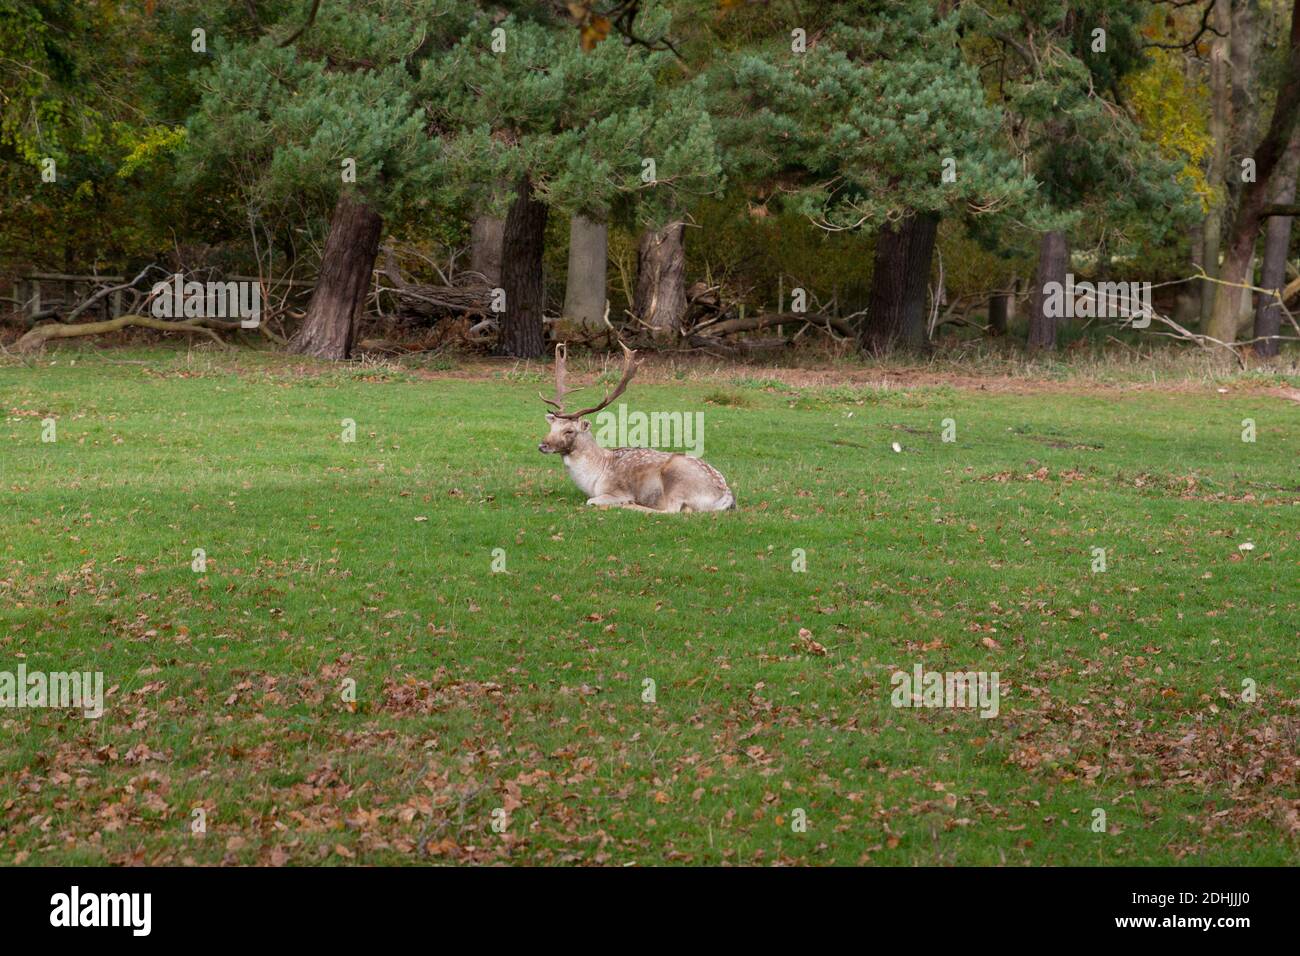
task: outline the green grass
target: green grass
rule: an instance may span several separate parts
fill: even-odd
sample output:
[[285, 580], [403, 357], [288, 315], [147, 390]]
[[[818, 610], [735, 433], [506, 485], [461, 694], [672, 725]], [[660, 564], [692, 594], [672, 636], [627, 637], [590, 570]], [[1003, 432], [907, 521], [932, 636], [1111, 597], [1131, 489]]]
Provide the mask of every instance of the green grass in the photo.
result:
[[[705, 457], [729, 477], [741, 508], [721, 515], [659, 516], [587, 509], [555, 458], [540, 455], [543, 377], [523, 369], [470, 380], [376, 365], [329, 369], [246, 355], [235, 362], [200, 352], [86, 350], [0, 368], [0, 670], [102, 670], [111, 692], [103, 719], [57, 710], [0, 710], [0, 863], [434, 862], [1022, 864], [1284, 864], [1297, 862], [1300, 677], [1297, 672], [1300, 415], [1295, 404], [1261, 393], [1051, 390], [1008, 395], [947, 387], [788, 386], [744, 376], [632, 386], [633, 408], [705, 411]], [[1000, 714], [891, 707], [891, 674], [920, 662], [928, 670], [998, 671]], [[1106, 548], [1108, 571], [1092, 573], [1092, 547]], [[40, 442], [45, 417], [57, 418], [57, 443]], [[1259, 440], [1241, 442], [1241, 419], [1254, 418]], [[191, 833], [192, 809], [206, 810], [206, 834]], [[356, 420], [356, 443], [340, 442], [342, 419]], [[799, 641], [801, 627], [827, 650], [819, 657]], [[190, 570], [194, 548], [207, 551], [207, 573]], [[940, 440], [944, 418], [955, 419], [957, 442]], [[806, 551], [807, 572], [791, 571], [793, 549]], [[1105, 809], [1108, 832], [1093, 832], [1094, 808]], [[491, 829], [496, 809], [509, 813], [504, 834]], [[490, 571], [498, 547], [507, 572]]]

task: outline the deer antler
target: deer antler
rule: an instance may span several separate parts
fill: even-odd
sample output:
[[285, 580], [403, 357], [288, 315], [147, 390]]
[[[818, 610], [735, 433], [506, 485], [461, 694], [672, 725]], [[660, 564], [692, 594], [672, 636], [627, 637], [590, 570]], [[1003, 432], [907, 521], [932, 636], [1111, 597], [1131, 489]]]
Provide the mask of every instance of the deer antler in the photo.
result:
[[567, 343], [557, 343], [555, 350], [555, 367], [556, 389], [554, 399], [548, 399], [539, 392], [539, 396], [543, 402], [551, 406], [557, 416], [566, 417], [563, 410], [565, 397], [571, 390], [566, 387], [566, 375]]
[[[625, 344], [620, 343], [624, 353], [624, 366], [621, 378], [612, 393], [607, 393], [605, 397], [598, 405], [569, 413], [558, 411], [554, 414], [558, 417], [568, 419], [575, 419], [604, 409], [624, 392], [637, 370], [639, 363], [636, 358], [637, 352], [628, 348]], [[557, 347], [557, 387], [562, 384], [563, 368]]]

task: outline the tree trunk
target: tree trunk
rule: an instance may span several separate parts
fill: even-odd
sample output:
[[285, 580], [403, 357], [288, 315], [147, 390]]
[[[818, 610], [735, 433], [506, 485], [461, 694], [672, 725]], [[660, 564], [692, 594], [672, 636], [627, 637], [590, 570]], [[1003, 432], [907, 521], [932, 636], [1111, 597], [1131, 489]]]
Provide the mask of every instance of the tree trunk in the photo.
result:
[[505, 312], [501, 315], [497, 354], [518, 358], [538, 358], [544, 352], [543, 318], [544, 299], [543, 270], [544, 237], [548, 213], [547, 205], [532, 196], [531, 183], [526, 175], [519, 182], [516, 196], [505, 222], [503, 233], [501, 285], [505, 294]]
[[867, 314], [859, 332], [860, 345], [864, 351], [881, 354], [898, 347], [919, 348], [925, 344], [926, 294], [937, 233], [938, 217], [932, 214], [913, 214], [904, 219], [897, 229], [882, 228], [876, 238], [873, 275]]
[[638, 249], [638, 268], [633, 311], [645, 325], [649, 326], [656, 338], [676, 338], [680, 333], [687, 305], [684, 281], [685, 263], [684, 240], [684, 224], [676, 221], [659, 230], [647, 229], [640, 238]]
[[1234, 341], [1244, 289], [1240, 287], [1251, 279], [1250, 266], [1269, 193], [1300, 116], [1300, 0], [1294, 1], [1286, 65], [1278, 81], [1276, 101], [1268, 130], [1254, 152], [1256, 181], [1245, 184], [1229, 236], [1226, 256], [1214, 299], [1212, 316], [1206, 334], [1222, 342]]
[[607, 291], [606, 283], [607, 269], [607, 226], [575, 215], [571, 219], [569, 256], [563, 319], [566, 326], [580, 332], [589, 333], [602, 330]]
[[470, 270], [481, 275], [490, 287], [499, 287], [501, 280], [501, 270], [504, 221], [496, 217], [480, 216], [473, 221], [471, 229], [471, 257]]
[[1243, 185], [1240, 160], [1255, 146], [1259, 133], [1259, 79], [1261, 59], [1260, 0], [1233, 0], [1231, 7], [1229, 50], [1231, 90], [1230, 94], [1231, 116], [1230, 156], [1228, 180], [1235, 192]]
[[[1184, 285], [1178, 296], [1176, 319], [1180, 324], [1188, 328], [1196, 327], [1201, 321], [1203, 300], [1207, 292], [1205, 282], [1195, 281]], [[1189, 250], [1189, 272], [1205, 268], [1204, 244], [1205, 234], [1205, 223], [1199, 220], [1187, 227]], [[1199, 62], [1195, 57], [1183, 57], [1184, 80], [1188, 87], [1199, 87], [1202, 81]]]
[[[1259, 110], [1260, 32], [1257, 28], [1260, 0], [1231, 0], [1230, 41], [1231, 128], [1226, 176], [1230, 199], [1229, 209], [1239, 209], [1241, 194], [1245, 187], [1243, 161], [1258, 140]], [[1255, 311], [1252, 293], [1246, 293], [1241, 299], [1234, 339], [1239, 337], [1252, 326]], [[1257, 256], [1253, 253], [1245, 274], [1249, 277], [1255, 276]]]
[[320, 265], [319, 275], [308, 306], [305, 321], [288, 345], [291, 352], [333, 360], [343, 360], [349, 358], [355, 339], [357, 323], [369, 291], [383, 225], [382, 217], [370, 206], [357, 198], [341, 194], [334, 209]]
[[1034, 285], [1030, 298], [1028, 345], [1033, 349], [1048, 351], [1055, 350], [1060, 317], [1048, 315], [1047, 304], [1049, 300], [1046, 288], [1049, 283], [1058, 283], [1064, 289], [1069, 263], [1069, 253], [1067, 240], [1064, 231], [1055, 230], [1045, 233], [1040, 241], [1040, 250]]
[[[1266, 225], [1260, 288], [1277, 290], [1279, 297], [1286, 282], [1286, 267], [1293, 221], [1291, 217], [1271, 217]], [[1260, 357], [1270, 357], [1278, 354], [1280, 342], [1275, 338], [1281, 331], [1282, 311], [1277, 298], [1261, 295], [1256, 307], [1253, 336], [1264, 340], [1255, 343], [1254, 350]], [[1271, 192], [1271, 203], [1290, 204], [1294, 202], [1297, 190], [1297, 176], [1300, 172], [1300, 123], [1293, 132], [1286, 152], [1280, 163]]]
[[[1250, 290], [1243, 290], [1239, 303], [1234, 330], [1234, 340], [1249, 336], [1249, 332], [1253, 325], [1253, 320], [1255, 312], [1255, 293]], [[1254, 284], [1259, 258], [1257, 248], [1252, 248], [1251, 256], [1244, 273], [1247, 282]]]
[[[1188, 328], [1196, 327], [1202, 321], [1204, 299], [1210, 292], [1203, 281], [1193, 281], [1187, 283], [1178, 295], [1175, 316], [1176, 321]], [[1190, 227], [1188, 232], [1189, 242], [1190, 271], [1204, 267], [1205, 260], [1204, 251], [1205, 223], [1197, 222]]]
[[1001, 292], [991, 295], [989, 305], [989, 334], [993, 336], [1002, 336], [1006, 334], [1008, 323], [1008, 303], [1010, 299], [1010, 293]]
[[[1211, 25], [1222, 35], [1212, 37], [1210, 48], [1210, 89], [1212, 98], [1209, 131], [1212, 143], [1211, 158], [1207, 176], [1208, 185], [1215, 190], [1225, 189], [1228, 157], [1230, 149], [1231, 78], [1229, 73], [1231, 42], [1231, 20], [1228, 2], [1218, 2], [1211, 13]], [[1219, 278], [1223, 223], [1225, 211], [1223, 202], [1215, 202], [1204, 223], [1203, 256], [1202, 268], [1210, 278]], [[1216, 283], [1205, 282], [1202, 294], [1202, 328], [1210, 322], [1218, 287]]]

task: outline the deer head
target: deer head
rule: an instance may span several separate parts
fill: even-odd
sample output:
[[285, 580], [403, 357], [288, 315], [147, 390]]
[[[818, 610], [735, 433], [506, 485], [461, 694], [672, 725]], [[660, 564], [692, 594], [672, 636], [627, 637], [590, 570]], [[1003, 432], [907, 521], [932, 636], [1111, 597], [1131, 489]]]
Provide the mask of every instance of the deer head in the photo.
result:
[[612, 392], [608, 392], [603, 400], [597, 405], [572, 412], [565, 412], [564, 405], [566, 395], [575, 390], [567, 388], [566, 377], [567, 343], [559, 343], [556, 347], [555, 373], [556, 381], [555, 398], [539, 397], [554, 410], [545, 414], [550, 430], [544, 441], [538, 445], [540, 452], [569, 455], [584, 435], [589, 435], [590, 423], [582, 417], [603, 410], [624, 392], [635, 373], [639, 364], [636, 358], [637, 353], [623, 345], [624, 367], [620, 380]]

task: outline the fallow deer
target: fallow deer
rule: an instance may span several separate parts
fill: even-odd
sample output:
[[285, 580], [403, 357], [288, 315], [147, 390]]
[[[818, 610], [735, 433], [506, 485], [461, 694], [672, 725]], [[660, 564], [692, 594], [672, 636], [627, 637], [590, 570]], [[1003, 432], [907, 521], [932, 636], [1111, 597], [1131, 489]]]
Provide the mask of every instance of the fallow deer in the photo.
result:
[[538, 447], [543, 454], [560, 454], [570, 477], [588, 499], [586, 504], [598, 507], [617, 507], [648, 512], [719, 511], [735, 508], [735, 499], [721, 473], [697, 457], [645, 448], [602, 448], [596, 441], [584, 416], [603, 410], [624, 392], [639, 366], [635, 351], [624, 346], [624, 369], [618, 385], [598, 405], [569, 413], [564, 410], [565, 397], [571, 390], [566, 387], [567, 347], [563, 342], [556, 347], [556, 398], [542, 400], [554, 409], [545, 415], [551, 430]]

